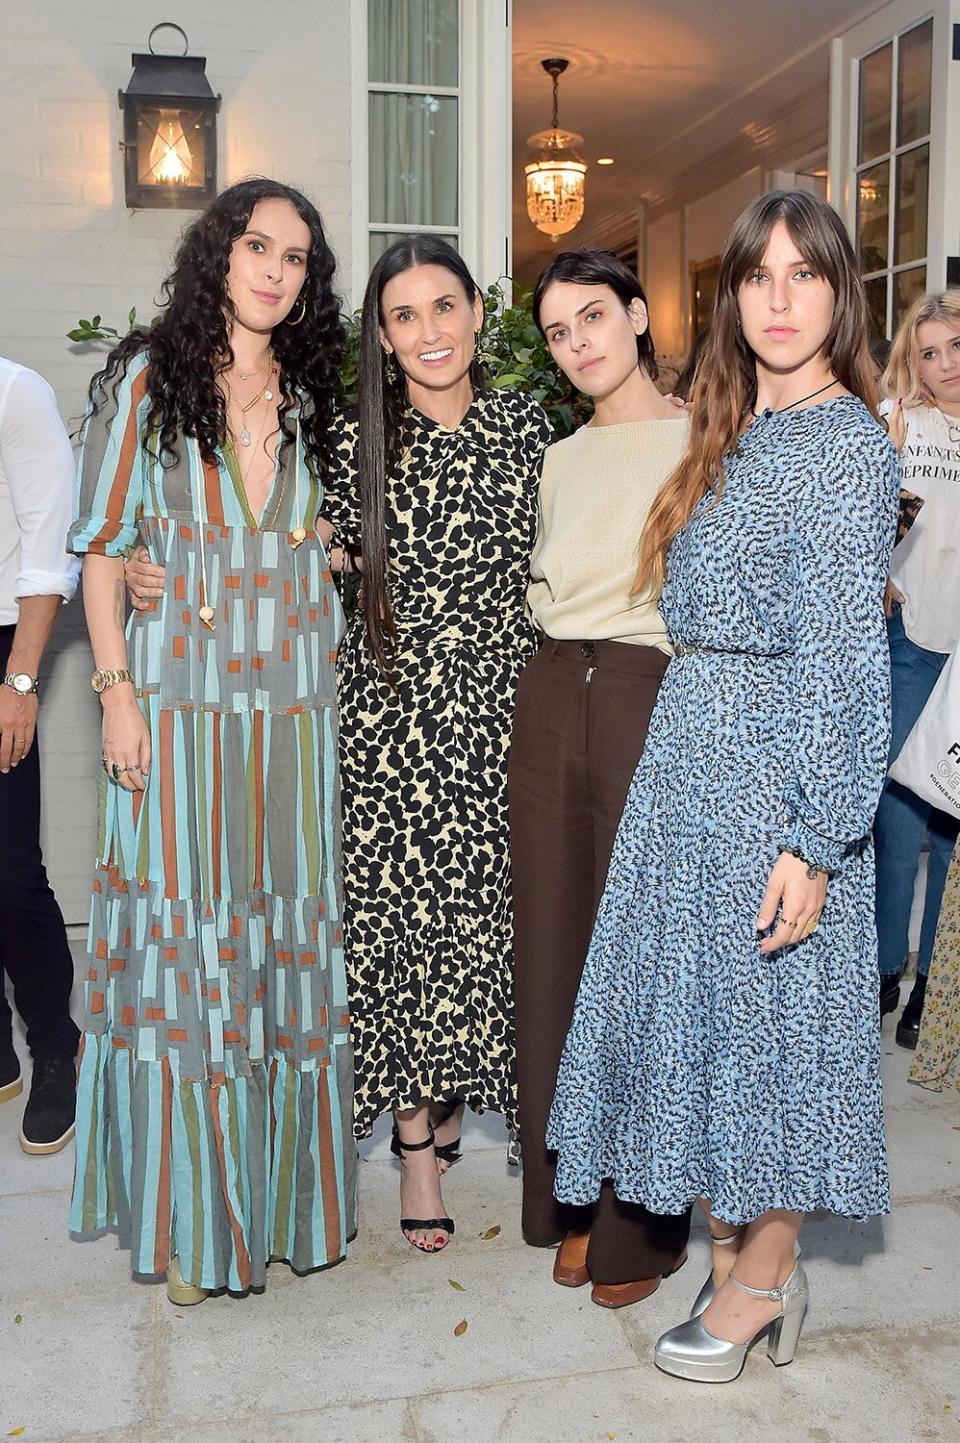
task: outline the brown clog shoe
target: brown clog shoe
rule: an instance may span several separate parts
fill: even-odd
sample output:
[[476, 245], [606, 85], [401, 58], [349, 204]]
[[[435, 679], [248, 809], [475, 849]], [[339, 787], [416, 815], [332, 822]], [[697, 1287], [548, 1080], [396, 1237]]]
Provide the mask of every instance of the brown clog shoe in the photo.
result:
[[650, 1297], [658, 1288], [664, 1276], [670, 1276], [677, 1272], [687, 1260], [687, 1255], [685, 1250], [668, 1274], [644, 1278], [620, 1284], [610, 1284], [594, 1283], [591, 1293], [591, 1300], [599, 1306], [613, 1309], [630, 1305]]
[[580, 1287], [591, 1281], [586, 1262], [590, 1233], [570, 1233], [566, 1235], [556, 1252], [553, 1267], [553, 1280], [562, 1286], [569, 1287]]

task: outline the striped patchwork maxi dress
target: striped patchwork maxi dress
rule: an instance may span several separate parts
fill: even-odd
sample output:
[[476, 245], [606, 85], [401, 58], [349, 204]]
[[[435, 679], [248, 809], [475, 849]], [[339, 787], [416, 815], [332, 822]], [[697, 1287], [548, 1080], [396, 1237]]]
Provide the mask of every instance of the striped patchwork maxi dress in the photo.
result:
[[[185, 1280], [206, 1289], [262, 1287], [269, 1260], [284, 1259], [300, 1272], [341, 1260], [356, 1223], [356, 1155], [351, 1138], [353, 1074], [343, 961], [334, 657], [343, 618], [314, 522], [322, 492], [302, 453], [297, 406], [289, 414], [275, 479], [258, 525], [248, 506], [235, 455], [227, 445], [206, 464], [194, 439], [180, 437], [178, 462], [164, 469], [143, 442], [149, 403], [145, 357], [140, 356], [87, 425], [78, 477], [79, 506], [70, 544], [75, 552], [117, 556], [140, 541], [166, 570], [164, 596], [128, 621], [127, 648], [138, 701], [149, 726], [154, 756], [146, 791], [132, 794], [101, 777], [98, 862], [93, 887], [76, 1131], [77, 1163], [70, 1228], [77, 1234], [116, 1228], [135, 1274], [162, 1275], [175, 1254]], [[212, 629], [198, 615], [205, 604], [213, 609]]]

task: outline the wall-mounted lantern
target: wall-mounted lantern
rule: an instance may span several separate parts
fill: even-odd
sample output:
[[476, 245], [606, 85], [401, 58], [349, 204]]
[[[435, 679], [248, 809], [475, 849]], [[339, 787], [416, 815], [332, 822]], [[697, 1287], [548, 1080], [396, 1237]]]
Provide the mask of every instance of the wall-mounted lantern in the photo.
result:
[[[187, 55], [188, 38], [180, 26], [164, 21], [153, 28], [148, 39], [149, 53], [132, 54], [133, 73], [127, 88], [117, 96], [124, 116], [123, 148], [126, 204], [131, 208], [173, 208], [200, 209], [215, 197], [217, 190], [216, 117], [222, 98], [213, 92], [205, 74], [206, 57]], [[185, 46], [183, 55], [157, 55], [151, 46], [156, 31], [167, 28], [179, 31]]]

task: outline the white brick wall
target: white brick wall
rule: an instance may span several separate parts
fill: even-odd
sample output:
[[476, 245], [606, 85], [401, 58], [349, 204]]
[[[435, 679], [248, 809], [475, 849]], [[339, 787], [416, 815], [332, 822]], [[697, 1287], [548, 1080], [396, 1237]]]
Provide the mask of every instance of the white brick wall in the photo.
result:
[[[53, 386], [71, 431], [81, 413], [88, 379], [101, 361], [98, 349], [70, 346], [64, 335], [79, 317], [98, 313], [121, 329], [130, 306], [149, 317], [176, 238], [190, 213], [125, 210], [117, 94], [130, 80], [132, 51], [146, 51], [149, 29], [162, 18], [172, 18], [188, 32], [191, 54], [205, 54], [210, 85], [224, 97], [218, 124], [220, 185], [255, 172], [298, 184], [318, 203], [341, 263], [340, 290], [349, 296], [350, 222], [350, 29], [348, 0], [213, 0], [159, 9], [153, 0], [18, 0], [0, 5], [0, 288], [0, 352], [41, 372]], [[79, 599], [63, 613], [46, 665], [41, 727], [44, 776], [44, 849], [47, 866], [68, 922], [85, 922], [95, 841], [95, 782], [99, 753], [99, 708], [87, 684], [91, 668]]]

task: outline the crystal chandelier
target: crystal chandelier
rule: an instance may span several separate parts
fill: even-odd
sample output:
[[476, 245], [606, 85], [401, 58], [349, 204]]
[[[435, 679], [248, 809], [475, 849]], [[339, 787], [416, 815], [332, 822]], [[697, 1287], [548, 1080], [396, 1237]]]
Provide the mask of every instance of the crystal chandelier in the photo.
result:
[[540, 62], [544, 70], [553, 78], [553, 107], [551, 128], [529, 136], [527, 144], [540, 155], [525, 167], [527, 211], [530, 220], [541, 231], [554, 238], [572, 231], [583, 217], [585, 205], [585, 175], [587, 167], [575, 149], [583, 144], [583, 136], [560, 129], [558, 123], [558, 77], [569, 67], [567, 59], [546, 59]]

